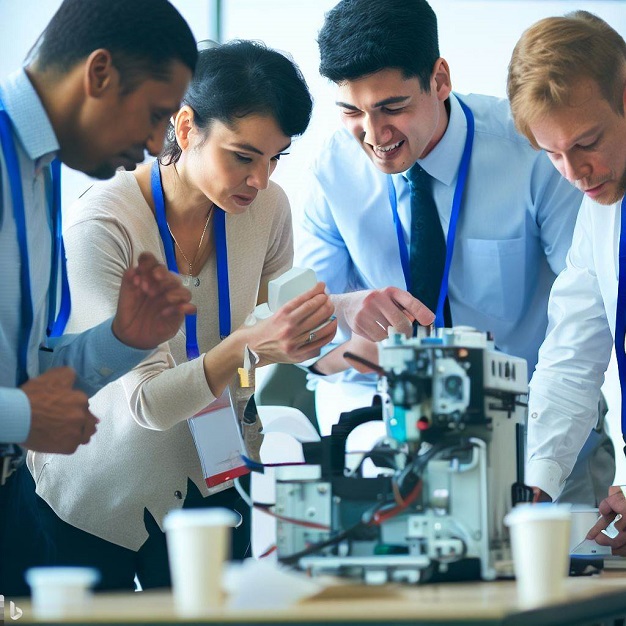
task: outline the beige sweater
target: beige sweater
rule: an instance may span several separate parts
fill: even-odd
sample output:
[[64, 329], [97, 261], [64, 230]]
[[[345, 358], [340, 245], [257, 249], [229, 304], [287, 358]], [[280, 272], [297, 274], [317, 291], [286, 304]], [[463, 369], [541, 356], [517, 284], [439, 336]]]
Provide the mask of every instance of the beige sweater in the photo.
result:
[[[143, 521], [145, 506], [161, 526], [166, 512], [182, 506], [189, 476], [205, 496], [210, 493], [204, 482], [200, 462], [186, 420], [215, 400], [205, 380], [202, 357], [187, 362], [184, 323], [175, 337], [121, 379], [105, 387], [90, 400], [90, 409], [101, 421], [95, 437], [71, 456], [36, 453], [29, 454], [29, 466], [37, 485], [37, 492], [63, 520], [94, 535], [136, 551], [148, 537]], [[123, 172], [108, 182], [95, 185], [64, 213], [64, 237], [67, 253], [73, 312], [66, 332], [80, 332], [114, 315], [122, 273], [136, 263], [141, 252], [148, 251], [166, 262], [155, 219], [132, 174]], [[272, 182], [241, 215], [228, 215], [226, 220], [232, 330], [240, 326], [256, 304], [259, 287], [291, 267], [293, 248], [290, 207], [285, 193]], [[200, 271], [200, 287], [191, 287], [198, 312], [198, 341], [201, 353], [219, 344], [216, 267], [214, 254]]]

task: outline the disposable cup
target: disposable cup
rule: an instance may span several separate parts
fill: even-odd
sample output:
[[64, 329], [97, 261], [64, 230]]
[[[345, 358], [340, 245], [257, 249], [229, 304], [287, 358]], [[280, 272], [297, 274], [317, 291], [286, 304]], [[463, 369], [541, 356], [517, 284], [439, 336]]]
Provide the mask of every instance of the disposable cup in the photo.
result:
[[239, 522], [239, 516], [231, 510], [219, 508], [181, 509], [170, 512], [164, 520], [168, 550], [169, 563], [176, 609], [181, 616], [192, 617], [204, 615], [221, 607], [224, 599], [223, 586], [223, 569], [225, 561], [229, 558], [230, 538], [231, 528]]
[[79, 567], [38, 567], [27, 570], [25, 577], [31, 588], [33, 614], [38, 618], [48, 619], [65, 617], [84, 613], [88, 609], [92, 596], [91, 587], [97, 583], [100, 577], [99, 573], [96, 569]]
[[570, 505], [548, 504], [523, 504], [515, 507], [505, 518], [505, 524], [510, 527], [512, 548], [519, 605], [530, 608], [557, 601], [564, 597], [564, 582], [569, 570], [569, 550], [571, 519]]

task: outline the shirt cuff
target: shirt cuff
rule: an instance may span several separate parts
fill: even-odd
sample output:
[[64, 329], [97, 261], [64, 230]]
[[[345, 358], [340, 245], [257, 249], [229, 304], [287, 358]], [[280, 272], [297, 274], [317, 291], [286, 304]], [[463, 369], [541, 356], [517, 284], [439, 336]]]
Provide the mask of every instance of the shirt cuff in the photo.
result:
[[[77, 376], [76, 387], [92, 395], [107, 384], [117, 379], [128, 372], [150, 355], [154, 349], [144, 350], [131, 347], [121, 342], [114, 334], [112, 330], [112, 317], [98, 325], [77, 335], [65, 335], [48, 341], [48, 346], [53, 349], [50, 353], [40, 351], [40, 366], [41, 372], [60, 365], [68, 365], [76, 370]], [[60, 360], [56, 352], [61, 348], [74, 350]]]
[[120, 375], [125, 373], [137, 365], [147, 357], [154, 352], [154, 348], [146, 350], [130, 347], [120, 341], [114, 334], [112, 328], [113, 317], [93, 329], [95, 336], [93, 339], [95, 348], [101, 357], [101, 361], [104, 366], [115, 371]]
[[0, 443], [23, 443], [27, 438], [29, 434], [31, 423], [31, 413], [30, 404], [26, 395], [21, 389], [11, 388], [0, 388]]
[[537, 459], [528, 461], [525, 473], [525, 482], [527, 486], [537, 487], [549, 495], [554, 502], [561, 492], [565, 481], [562, 470], [558, 463], [547, 459]]

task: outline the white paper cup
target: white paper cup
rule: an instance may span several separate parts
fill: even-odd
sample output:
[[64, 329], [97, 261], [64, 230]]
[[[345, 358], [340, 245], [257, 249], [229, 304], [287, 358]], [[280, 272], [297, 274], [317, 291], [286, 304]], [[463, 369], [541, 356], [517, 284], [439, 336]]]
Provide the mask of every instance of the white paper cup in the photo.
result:
[[204, 615], [220, 607], [223, 602], [223, 587], [222, 583], [224, 562], [229, 558], [231, 528], [239, 522], [239, 516], [231, 510], [219, 508], [207, 508], [205, 509], [182, 509], [171, 511], [164, 520], [168, 550], [170, 571], [176, 608], [179, 614], [186, 617], [191, 617]]
[[527, 609], [562, 599], [564, 595], [564, 582], [569, 570], [569, 551], [571, 516], [571, 505], [547, 504], [523, 504], [515, 507], [505, 518], [505, 524], [510, 526], [513, 557], [519, 604]]
[[31, 587], [33, 612], [35, 617], [44, 619], [53, 618], [60, 618], [84, 613], [88, 609], [92, 596], [91, 587], [96, 584], [100, 577], [99, 573], [96, 569], [80, 567], [40, 567], [27, 570], [25, 576], [26, 580]]

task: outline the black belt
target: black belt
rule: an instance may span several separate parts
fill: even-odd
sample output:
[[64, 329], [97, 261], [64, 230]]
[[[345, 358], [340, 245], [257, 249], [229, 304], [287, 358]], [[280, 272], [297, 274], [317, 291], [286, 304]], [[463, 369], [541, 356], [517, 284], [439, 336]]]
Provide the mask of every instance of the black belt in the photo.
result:
[[8, 444], [0, 443], [0, 488], [4, 485], [9, 477], [24, 463], [26, 456], [26, 450], [15, 444]]

